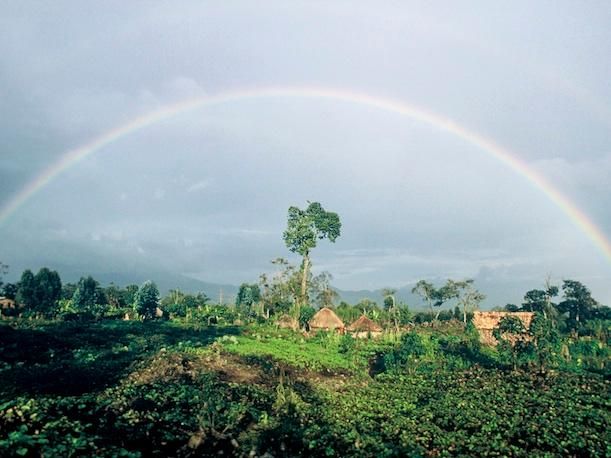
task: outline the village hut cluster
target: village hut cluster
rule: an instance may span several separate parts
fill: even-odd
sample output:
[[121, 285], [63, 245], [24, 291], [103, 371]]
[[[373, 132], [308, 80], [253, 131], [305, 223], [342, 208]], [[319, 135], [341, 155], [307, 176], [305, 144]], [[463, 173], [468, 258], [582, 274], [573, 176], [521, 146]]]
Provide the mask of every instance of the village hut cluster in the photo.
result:
[[[346, 326], [333, 310], [324, 307], [317, 312], [308, 323], [310, 332], [315, 333], [320, 331], [335, 332], [343, 334], [349, 334], [356, 338], [367, 338], [380, 336], [383, 332], [383, 328], [364, 314], [352, 323]], [[473, 324], [479, 332], [481, 344], [496, 346], [498, 343], [493, 334], [494, 329], [498, 327], [501, 319], [507, 316], [514, 316], [521, 320], [525, 329], [529, 328], [535, 314], [531, 312], [517, 312], [475, 311], [473, 317]], [[283, 315], [276, 322], [279, 327], [295, 330], [299, 330], [299, 324], [296, 319], [288, 315]], [[528, 336], [508, 336], [510, 340], [528, 339]]]
[[[317, 312], [308, 323], [310, 332], [315, 333], [320, 331], [335, 332], [343, 334], [347, 333], [356, 338], [363, 338], [376, 337], [381, 335], [383, 330], [382, 327], [369, 318], [363, 315], [347, 327], [334, 311], [324, 306]], [[300, 327], [296, 319], [288, 315], [282, 315], [276, 323], [279, 327], [296, 330]]]

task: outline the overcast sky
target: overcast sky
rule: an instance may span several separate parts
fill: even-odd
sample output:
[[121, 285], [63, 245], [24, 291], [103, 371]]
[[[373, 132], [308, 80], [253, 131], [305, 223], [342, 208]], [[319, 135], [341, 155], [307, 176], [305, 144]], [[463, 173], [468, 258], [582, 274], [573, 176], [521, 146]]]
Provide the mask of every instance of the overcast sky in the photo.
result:
[[[236, 284], [254, 280], [280, 255], [296, 261], [281, 241], [288, 207], [316, 200], [341, 216], [343, 234], [334, 245], [323, 241], [313, 252], [314, 269], [330, 271], [338, 288], [355, 289], [401, 286], [423, 279], [473, 278], [496, 282], [520, 282], [530, 288], [541, 287], [546, 277], [579, 279], [590, 287], [598, 300], [611, 304], [611, 260], [547, 197], [522, 176], [466, 141], [430, 125], [371, 107], [336, 100], [288, 97], [238, 100], [180, 114], [123, 137], [63, 172], [0, 225], [0, 260], [12, 266], [9, 277], [18, 277], [23, 268], [52, 267], [85, 273], [166, 270], [210, 281]], [[199, 2], [67, 2], [1, 1], [0, 23], [0, 207], [68, 151], [153, 110], [194, 97], [262, 87], [308, 86], [362, 93], [423, 107], [499, 144], [542, 175], [581, 209], [609, 239], [611, 230], [611, 7], [608, 1], [407, 2]]]

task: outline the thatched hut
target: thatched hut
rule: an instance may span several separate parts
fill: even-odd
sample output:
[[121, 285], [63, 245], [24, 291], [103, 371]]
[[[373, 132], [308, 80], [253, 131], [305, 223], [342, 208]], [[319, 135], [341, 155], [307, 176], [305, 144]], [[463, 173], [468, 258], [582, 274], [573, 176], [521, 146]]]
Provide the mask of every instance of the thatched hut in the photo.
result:
[[14, 309], [16, 308], [16, 304], [14, 300], [3, 296], [0, 296], [0, 308], [3, 309]]
[[299, 329], [299, 324], [297, 320], [293, 317], [287, 314], [283, 314], [285, 315], [280, 316], [278, 320], [276, 321], [276, 325], [281, 328], [290, 329], [294, 330], [295, 331]]
[[314, 332], [323, 330], [328, 331], [333, 331], [337, 330], [343, 332], [345, 328], [344, 324], [340, 318], [330, 309], [326, 307], [319, 310], [312, 318], [309, 322], [310, 330]]
[[494, 346], [498, 343], [493, 334], [494, 329], [498, 327], [500, 320], [506, 316], [514, 316], [521, 320], [525, 328], [529, 329], [530, 325], [535, 314], [532, 312], [497, 312], [489, 311], [485, 312], [481, 311], [475, 311], [473, 314], [473, 324], [477, 329], [479, 333], [481, 343]]
[[366, 316], [364, 314], [345, 329], [351, 333], [353, 337], [358, 338], [376, 337], [382, 334], [382, 327]]

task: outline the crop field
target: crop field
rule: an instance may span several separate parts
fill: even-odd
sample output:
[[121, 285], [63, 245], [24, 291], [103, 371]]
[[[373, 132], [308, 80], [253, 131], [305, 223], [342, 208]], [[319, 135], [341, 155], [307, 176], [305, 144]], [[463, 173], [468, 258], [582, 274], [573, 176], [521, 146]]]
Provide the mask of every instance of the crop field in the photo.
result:
[[231, 326], [199, 326], [178, 322], [105, 321], [86, 323], [69, 323], [22, 320], [0, 325], [0, 455], [5, 456], [202, 456], [222, 454], [232, 456], [609, 456], [611, 452], [609, 375], [567, 366], [545, 372], [513, 370], [502, 364], [495, 349], [481, 348], [461, 332], [419, 328], [402, 337], [388, 333], [377, 339], [360, 339], [324, 333], [312, 337], [267, 325]]

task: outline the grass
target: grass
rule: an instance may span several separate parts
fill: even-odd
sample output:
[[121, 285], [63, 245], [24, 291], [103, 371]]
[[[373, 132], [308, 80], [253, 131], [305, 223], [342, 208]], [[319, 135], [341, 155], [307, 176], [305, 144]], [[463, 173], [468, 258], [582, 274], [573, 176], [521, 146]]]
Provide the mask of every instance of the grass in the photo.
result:
[[259, 326], [231, 338], [221, 338], [219, 341], [225, 351], [245, 357], [270, 358], [293, 367], [325, 374], [366, 375], [370, 366], [372, 358], [379, 352], [389, 349], [392, 343], [388, 340], [351, 339], [349, 351], [341, 351], [346, 337], [335, 334], [322, 333], [312, 337], [307, 337], [301, 334], [268, 326]]

